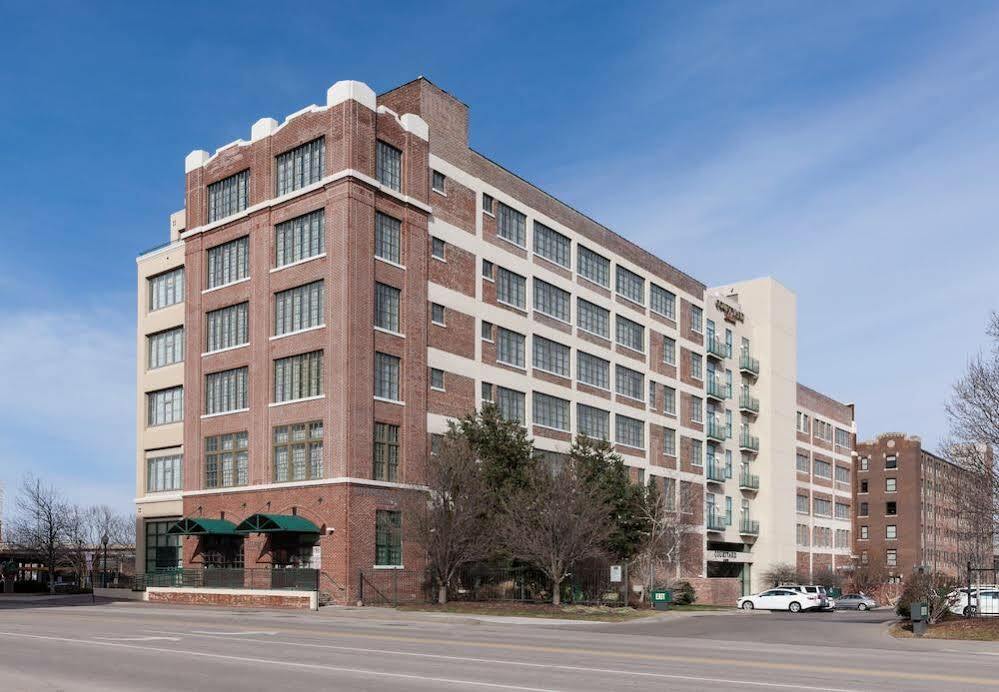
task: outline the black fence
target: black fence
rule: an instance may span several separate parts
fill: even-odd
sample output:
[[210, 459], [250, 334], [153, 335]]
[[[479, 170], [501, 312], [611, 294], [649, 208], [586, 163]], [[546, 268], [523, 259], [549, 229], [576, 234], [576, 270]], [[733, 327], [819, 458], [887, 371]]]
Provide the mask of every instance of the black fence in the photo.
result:
[[995, 566], [979, 569], [968, 564], [966, 584], [959, 590], [956, 603], [952, 606], [952, 610], [960, 611], [965, 617], [999, 617], [999, 570]]
[[261, 590], [286, 590], [319, 591], [319, 570], [302, 568], [189, 568], [179, 570], [156, 572], [136, 575], [131, 586], [132, 590], [144, 590], [148, 587], [222, 588]]

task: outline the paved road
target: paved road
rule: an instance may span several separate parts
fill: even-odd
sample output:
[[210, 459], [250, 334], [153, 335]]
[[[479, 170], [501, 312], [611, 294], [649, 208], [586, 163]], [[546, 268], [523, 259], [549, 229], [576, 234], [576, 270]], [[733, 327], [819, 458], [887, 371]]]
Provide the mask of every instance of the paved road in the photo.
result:
[[677, 614], [624, 624], [503, 624], [460, 617], [370, 609], [324, 609], [318, 613], [158, 607], [140, 603], [88, 604], [80, 600], [79, 605], [49, 604], [42, 608], [0, 602], [0, 689], [7, 690], [298, 690], [633, 690], [776, 689], [799, 690], [954, 690], [999, 687], [999, 647], [991, 644], [896, 640], [885, 635], [884, 615], [847, 613], [790, 615], [765, 613]]

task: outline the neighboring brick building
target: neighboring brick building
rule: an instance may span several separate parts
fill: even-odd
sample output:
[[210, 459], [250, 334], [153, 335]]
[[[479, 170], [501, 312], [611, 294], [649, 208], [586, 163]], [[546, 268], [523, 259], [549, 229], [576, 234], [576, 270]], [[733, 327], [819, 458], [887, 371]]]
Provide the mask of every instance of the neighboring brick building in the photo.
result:
[[[577, 432], [610, 439], [640, 482], [656, 477], [696, 518], [679, 572], [722, 600], [751, 588], [750, 573], [707, 567], [729, 561], [726, 540], [748, 553], [755, 541], [750, 460], [758, 455], [781, 481], [771, 485], [769, 470], [759, 480], [759, 494], [780, 511], [779, 526], [790, 526], [792, 474], [796, 320], [794, 296], [770, 278], [735, 284], [708, 298], [704, 285], [469, 148], [468, 107], [422, 77], [379, 96], [361, 82], [339, 82], [329, 89], [325, 106], [309, 106], [278, 123], [266, 117], [252, 125], [251, 139], [187, 155], [185, 211], [174, 219], [174, 244], [139, 257], [139, 351], [172, 354], [139, 364], [138, 497], [142, 570], [211, 563], [238, 566], [303, 565], [319, 568], [353, 595], [359, 574], [417, 573], [422, 566], [418, 547], [402, 540], [406, 499], [418, 497], [433, 435], [445, 432], [448, 420], [493, 401], [504, 415], [524, 423], [540, 450], [563, 451]], [[739, 503], [746, 523], [725, 532], [708, 539], [724, 556], [705, 556], [705, 519], [718, 520], [705, 503], [705, 453], [725, 397], [704, 381], [718, 367], [739, 372], [740, 428], [730, 447], [746, 463]], [[706, 331], [734, 316], [713, 317], [722, 306], [747, 313], [736, 350], [705, 347]], [[784, 531], [773, 531], [783, 554], [795, 550]], [[714, 401], [706, 427], [705, 400]]]

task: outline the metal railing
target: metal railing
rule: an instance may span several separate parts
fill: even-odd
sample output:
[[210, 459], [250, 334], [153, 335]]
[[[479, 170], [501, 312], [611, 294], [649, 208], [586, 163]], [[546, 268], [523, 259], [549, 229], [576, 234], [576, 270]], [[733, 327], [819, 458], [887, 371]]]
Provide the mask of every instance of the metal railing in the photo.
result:
[[706, 475], [709, 480], [719, 482], [724, 482], [727, 477], [725, 465], [723, 461], [716, 456], [712, 455], [708, 455], [707, 458], [706, 471]]
[[716, 377], [714, 378], [708, 377], [706, 380], [706, 392], [708, 397], [720, 400], [726, 399], [728, 395], [727, 386]]
[[706, 352], [710, 355], [721, 359], [727, 357], [728, 353], [726, 344], [720, 339], [716, 337], [705, 337], [706, 347]]
[[759, 399], [751, 396], [747, 390], [740, 393], [739, 406], [740, 410], [753, 412], [754, 413], [758, 413], [760, 409], [760, 404]]
[[288, 590], [319, 591], [319, 570], [308, 568], [189, 568], [135, 575], [133, 590], [144, 590], [149, 587], [218, 588], [228, 588], [258, 590]]
[[747, 517], [743, 517], [740, 522], [740, 534], [757, 536], [759, 533], [760, 524], [758, 520], [752, 520]]
[[750, 373], [758, 376], [760, 368], [759, 360], [752, 357], [748, 352], [742, 352], [740, 356], [740, 369], [741, 371]]
[[718, 420], [709, 418], [706, 425], [706, 435], [708, 439], [719, 441], [723, 441], [727, 438], [726, 431], [726, 426], [719, 421]]
[[744, 469], [740, 474], [739, 487], [745, 489], [759, 490], [760, 485], [759, 476], [751, 473]]
[[727, 524], [724, 517], [713, 511], [707, 511], [705, 522], [707, 530], [721, 532], [725, 531]]
[[744, 430], [740, 435], [739, 445], [741, 450], [757, 452], [759, 451], [759, 437], [751, 435]]

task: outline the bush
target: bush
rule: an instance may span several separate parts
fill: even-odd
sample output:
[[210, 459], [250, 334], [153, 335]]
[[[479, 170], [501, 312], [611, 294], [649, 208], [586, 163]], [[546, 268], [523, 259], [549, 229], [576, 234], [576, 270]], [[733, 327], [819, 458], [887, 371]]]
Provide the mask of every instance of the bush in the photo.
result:
[[671, 587], [672, 597], [672, 603], [676, 605], [689, 605], [695, 602], [696, 598], [696, 593], [692, 585], [687, 580], [674, 583]]
[[913, 603], [924, 602], [928, 605], [930, 622], [935, 623], [946, 615], [953, 600], [952, 593], [959, 586], [954, 578], [944, 574], [921, 572], [917, 571], [909, 575], [904, 582], [901, 594], [896, 605], [896, 613], [903, 618], [907, 619], [911, 618], [911, 607]]

